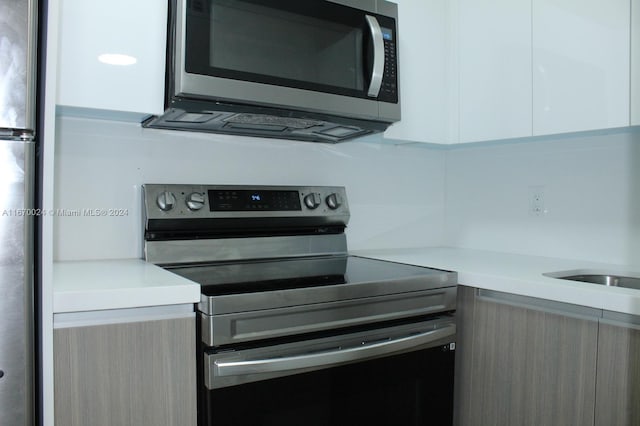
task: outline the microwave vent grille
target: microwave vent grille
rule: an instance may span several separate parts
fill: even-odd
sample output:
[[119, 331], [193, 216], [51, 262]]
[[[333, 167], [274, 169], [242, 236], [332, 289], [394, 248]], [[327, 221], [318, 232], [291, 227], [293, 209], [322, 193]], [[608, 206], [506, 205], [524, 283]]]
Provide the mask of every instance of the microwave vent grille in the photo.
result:
[[236, 114], [223, 120], [226, 122], [234, 124], [242, 124], [260, 126], [280, 126], [291, 129], [307, 129], [316, 126], [320, 126], [323, 124], [321, 121], [288, 117], [283, 117], [271, 115], [259, 114], [244, 113], [240, 114]]

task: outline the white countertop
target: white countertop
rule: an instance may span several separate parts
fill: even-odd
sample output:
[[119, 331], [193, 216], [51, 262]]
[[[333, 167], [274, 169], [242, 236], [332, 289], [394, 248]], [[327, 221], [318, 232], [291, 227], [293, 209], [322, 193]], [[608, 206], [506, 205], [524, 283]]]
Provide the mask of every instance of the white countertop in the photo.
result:
[[55, 262], [53, 270], [54, 286], [53, 312], [60, 313], [147, 307], [198, 303], [200, 299], [200, 285], [140, 259], [124, 259], [122, 260], [73, 261]]
[[[630, 289], [556, 279], [544, 276], [543, 273], [581, 269], [625, 275], [640, 276], [640, 265], [621, 266], [601, 263], [453, 248], [415, 248], [411, 249], [367, 250], [351, 251], [353, 255], [454, 271], [458, 272], [458, 282], [464, 285], [630, 314], [640, 315], [640, 290]], [[200, 299], [200, 285], [140, 259], [72, 261], [54, 263], [54, 313], [76, 312], [198, 303]]]
[[543, 273], [584, 269], [599, 273], [607, 272], [622, 275], [640, 276], [640, 265], [625, 266], [575, 260], [509, 254], [477, 250], [450, 248], [416, 248], [412, 249], [366, 250], [351, 251], [351, 254], [378, 259], [448, 270], [458, 272], [458, 282], [463, 285], [562, 302], [629, 314], [640, 315], [640, 290], [631, 289], [557, 279], [544, 276]]

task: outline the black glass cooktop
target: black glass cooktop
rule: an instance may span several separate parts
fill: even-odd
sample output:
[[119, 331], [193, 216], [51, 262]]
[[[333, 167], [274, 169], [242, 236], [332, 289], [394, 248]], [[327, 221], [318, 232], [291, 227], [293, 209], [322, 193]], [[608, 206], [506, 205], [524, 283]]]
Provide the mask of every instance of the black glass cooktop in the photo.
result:
[[316, 257], [224, 263], [166, 268], [174, 273], [201, 284], [201, 293], [207, 296], [215, 296], [306, 288], [333, 285], [352, 285], [368, 283], [375, 283], [425, 277], [434, 278], [447, 275], [447, 271], [352, 256], [332, 256], [330, 257]]

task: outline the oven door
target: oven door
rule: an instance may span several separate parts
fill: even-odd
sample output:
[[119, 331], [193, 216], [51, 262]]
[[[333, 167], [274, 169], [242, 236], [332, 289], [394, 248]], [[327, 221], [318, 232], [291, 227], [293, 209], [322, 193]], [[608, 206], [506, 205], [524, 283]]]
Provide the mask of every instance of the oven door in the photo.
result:
[[431, 424], [446, 425], [452, 423], [455, 325], [452, 315], [426, 321], [269, 346], [228, 351], [208, 350], [204, 355], [204, 385], [201, 391], [201, 406], [200, 411], [202, 424], [219, 426], [230, 425], [293, 426], [306, 425], [418, 425]]
[[[219, 100], [241, 101], [282, 108], [308, 109], [311, 104], [319, 112], [353, 114], [355, 118], [380, 119], [378, 101], [390, 104], [398, 104], [397, 85], [396, 18], [324, 0], [213, 0], [197, 1], [177, 0], [174, 72], [174, 97], [207, 97]], [[392, 15], [398, 10], [387, 6]]]

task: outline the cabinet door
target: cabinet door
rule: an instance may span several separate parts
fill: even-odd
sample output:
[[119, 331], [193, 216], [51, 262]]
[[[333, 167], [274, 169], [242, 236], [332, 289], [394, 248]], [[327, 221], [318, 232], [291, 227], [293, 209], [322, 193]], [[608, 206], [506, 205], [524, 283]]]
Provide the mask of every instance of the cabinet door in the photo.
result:
[[54, 329], [55, 424], [69, 426], [111, 426], [115, 425], [158, 426], [181, 426], [196, 425], [196, 386], [195, 323], [193, 318], [188, 318]]
[[627, 426], [640, 424], [640, 325], [633, 328], [601, 323], [599, 331], [596, 400], [596, 426]]
[[[77, 0], [65, 0], [61, 2], [59, 23], [58, 82], [57, 104], [65, 106], [145, 114], [158, 114], [164, 111], [164, 83], [166, 50], [167, 0], [99, 0], [95, 1]], [[125, 55], [130, 62], [135, 59], [135, 63], [118, 62], [118, 57], [102, 55]]]
[[459, 0], [459, 67], [460, 71], [459, 92], [459, 112], [460, 142], [466, 142], [531, 136], [532, 132], [531, 29], [531, 0]]
[[523, 307], [522, 301], [513, 300], [502, 292], [480, 297], [475, 294], [476, 289], [460, 286], [459, 290], [458, 319], [458, 337], [456, 367], [456, 425], [502, 425], [506, 426], [519, 425], [573, 425], [580, 426], [593, 424], [595, 397], [596, 348], [598, 327], [597, 318], [590, 320]]
[[631, 11], [632, 15], [631, 24], [631, 125], [640, 125], [640, 0], [631, 0]]
[[452, 107], [450, 103], [450, 81], [453, 77], [450, 71], [450, 60], [453, 54], [450, 48], [449, 27], [450, 0], [397, 0], [399, 16], [398, 20], [399, 30], [398, 39], [401, 112], [402, 119], [388, 128], [383, 137], [388, 139], [415, 142], [448, 143]]
[[629, 51], [630, 5], [629, 0], [533, 0], [533, 134], [537, 135], [629, 126]]

